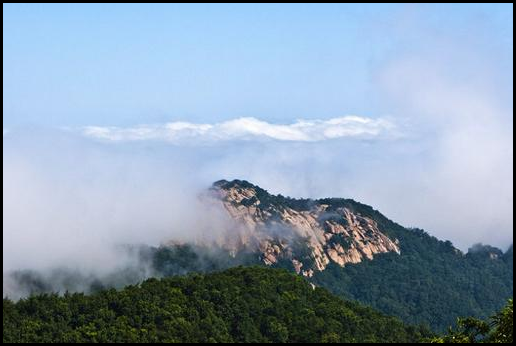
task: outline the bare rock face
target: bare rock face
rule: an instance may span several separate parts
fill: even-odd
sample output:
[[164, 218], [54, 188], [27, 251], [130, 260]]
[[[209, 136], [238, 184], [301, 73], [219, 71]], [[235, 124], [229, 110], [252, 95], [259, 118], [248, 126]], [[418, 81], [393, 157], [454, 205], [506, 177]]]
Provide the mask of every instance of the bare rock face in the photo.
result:
[[343, 267], [351, 263], [358, 263], [364, 260], [372, 260], [376, 254], [391, 252], [400, 253], [397, 239], [392, 240], [381, 231], [375, 221], [346, 207], [309, 200], [295, 200], [281, 196], [271, 196], [264, 190], [245, 181], [221, 181], [214, 184], [212, 191], [216, 199], [220, 201], [231, 217], [240, 227], [232, 232], [230, 237], [239, 240], [235, 244], [247, 249], [254, 249], [260, 252], [262, 261], [269, 266], [288, 259], [298, 274], [311, 277], [315, 271], [323, 271], [331, 261]]

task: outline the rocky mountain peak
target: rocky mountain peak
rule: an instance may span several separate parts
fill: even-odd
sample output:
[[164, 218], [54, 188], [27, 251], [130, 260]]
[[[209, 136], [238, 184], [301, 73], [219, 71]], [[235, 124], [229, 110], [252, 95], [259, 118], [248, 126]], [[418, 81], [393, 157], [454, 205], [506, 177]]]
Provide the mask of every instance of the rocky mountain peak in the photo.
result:
[[213, 184], [212, 190], [232, 218], [240, 225], [236, 234], [232, 234], [233, 242], [233, 251], [238, 251], [244, 248], [259, 251], [263, 262], [269, 265], [288, 261], [296, 272], [308, 276], [313, 275], [314, 270], [323, 271], [331, 261], [343, 267], [350, 263], [358, 263], [364, 260], [372, 260], [376, 254], [391, 252], [400, 253], [397, 239], [391, 239], [380, 230], [376, 221], [366, 215], [362, 215], [349, 206], [349, 200], [335, 199], [314, 200], [306, 199], [295, 199], [278, 195], [271, 195], [265, 190], [244, 180], [221, 180]]

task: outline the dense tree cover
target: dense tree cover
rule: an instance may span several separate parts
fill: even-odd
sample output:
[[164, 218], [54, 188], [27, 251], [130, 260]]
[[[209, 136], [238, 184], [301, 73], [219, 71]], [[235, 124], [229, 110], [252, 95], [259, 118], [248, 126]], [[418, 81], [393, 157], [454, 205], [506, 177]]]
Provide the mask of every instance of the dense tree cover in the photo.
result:
[[[407, 229], [393, 222], [369, 206], [347, 199], [298, 200], [287, 197], [270, 195], [264, 190], [244, 181], [238, 181], [241, 186], [247, 184], [255, 188], [264, 207], [277, 209], [286, 206], [299, 210], [308, 210], [318, 203], [329, 205], [328, 211], [345, 207], [375, 220], [383, 232], [393, 239], [399, 239], [401, 255], [392, 253], [376, 255], [373, 261], [347, 265], [343, 268], [333, 263], [323, 272], [316, 272], [311, 281], [344, 299], [358, 301], [388, 315], [400, 317], [404, 322], [415, 325], [424, 324], [430, 326], [434, 331], [443, 332], [455, 322], [458, 316], [486, 319], [501, 308], [506, 300], [513, 296], [513, 247], [504, 253], [498, 249], [483, 245], [474, 246], [465, 254], [456, 249], [449, 241], [440, 241], [419, 229]], [[207, 273], [241, 265], [263, 264], [259, 254], [244, 250], [233, 257], [224, 250], [201, 248], [189, 244], [160, 248], [140, 247], [136, 250], [145, 273], [150, 269], [154, 276], [166, 276], [181, 275], [191, 272]], [[94, 292], [109, 287], [121, 287], [141, 280], [141, 271], [131, 268], [106, 278], [81, 278], [75, 273], [61, 272], [48, 276], [28, 272], [18, 273], [14, 280], [33, 292], [47, 292], [52, 290], [53, 282], [58, 280], [73, 291], [77, 291], [77, 287], [86, 287], [85, 292]], [[302, 239], [292, 239], [292, 245], [298, 258], [309, 268], [313, 262], [309, 249]], [[277, 266], [293, 271], [292, 262], [287, 258], [280, 259]], [[236, 184], [232, 182], [222, 181], [215, 184]], [[330, 213], [324, 217], [332, 217]]]
[[[367, 304], [387, 314], [398, 316], [408, 323], [427, 324], [437, 331], [443, 331], [455, 322], [457, 316], [472, 316], [478, 318], [486, 318], [501, 308], [506, 300], [513, 296], [513, 246], [504, 254], [498, 249], [485, 245], [474, 245], [467, 254], [463, 254], [448, 241], [441, 241], [419, 229], [408, 229], [390, 220], [370, 206], [348, 199], [339, 198], [309, 199], [294, 199], [287, 197], [271, 195], [265, 190], [246, 181], [218, 181], [218, 186], [225, 188], [236, 186], [255, 189], [258, 198], [266, 209], [288, 207], [297, 210], [308, 210], [319, 204], [328, 205], [326, 217], [331, 217], [331, 212], [344, 207], [376, 221], [380, 230], [392, 239], [399, 239], [401, 255], [390, 253], [375, 256], [374, 260], [347, 266], [343, 268], [332, 262], [324, 272], [316, 272], [313, 282], [346, 299], [354, 299]], [[291, 269], [292, 265], [287, 261], [280, 261], [279, 266]], [[303, 263], [310, 262], [309, 256], [304, 256]], [[346, 248], [346, 239], [341, 239], [340, 243]]]
[[[332, 262], [324, 272], [317, 272], [312, 281], [317, 284], [346, 299], [354, 299], [367, 304], [382, 312], [402, 318], [405, 322], [417, 324], [427, 324], [437, 331], [443, 331], [455, 322], [457, 316], [471, 316], [485, 319], [501, 308], [506, 300], [513, 296], [513, 250], [512, 245], [506, 253], [486, 245], [474, 245], [465, 255], [448, 241], [441, 241], [420, 229], [408, 229], [390, 220], [370, 206], [348, 199], [339, 198], [309, 199], [295, 199], [278, 195], [271, 195], [265, 190], [246, 181], [217, 181], [216, 186], [227, 188], [236, 186], [255, 189], [261, 207], [271, 211], [287, 207], [297, 210], [308, 210], [319, 204], [328, 205], [326, 217], [331, 217], [331, 212], [344, 207], [376, 221], [380, 230], [393, 239], [399, 239], [401, 255], [392, 253], [377, 255], [373, 261], [364, 261], [358, 264], [347, 265], [344, 269]], [[309, 267], [311, 260], [309, 252], [301, 256], [305, 267]], [[292, 270], [292, 264], [287, 260], [277, 263], [282, 267]], [[297, 246], [296, 254], [302, 253], [302, 246]], [[346, 248], [346, 239], [341, 239], [340, 243]]]
[[237, 266], [248, 265], [260, 265], [260, 255], [249, 251], [242, 251], [236, 254], [232, 255], [226, 250], [220, 248], [191, 245], [192, 244], [184, 244], [168, 247], [158, 247], [160, 248], [149, 247], [141, 250], [146, 254], [140, 258], [144, 259], [148, 259], [153, 270], [160, 276], [170, 276], [181, 275], [192, 272], [204, 273], [222, 270]]
[[380, 229], [393, 238], [399, 239], [401, 255], [392, 253], [377, 255], [373, 260], [343, 267], [331, 263], [325, 271], [316, 273], [314, 282], [328, 289], [339, 296], [357, 300], [371, 306], [384, 313], [397, 316], [408, 323], [427, 324], [437, 331], [443, 331], [449, 326], [453, 324], [458, 316], [472, 316], [478, 318], [486, 318], [502, 307], [505, 301], [513, 295], [513, 256], [512, 247], [504, 254], [489, 247], [478, 247], [466, 254], [461, 253], [448, 242], [440, 241], [418, 229], [407, 229], [373, 213], [380, 225]]
[[450, 328], [447, 335], [440, 337], [432, 338], [430, 341], [434, 343], [513, 343], [513, 301], [511, 298], [505, 307], [495, 315], [491, 319], [490, 323], [474, 318], [462, 318], [458, 319], [457, 328], [455, 329]]
[[3, 342], [415, 342], [430, 336], [426, 329], [404, 325], [398, 318], [387, 317], [356, 303], [339, 299], [324, 289], [314, 288], [300, 277], [285, 270], [254, 267], [237, 267], [226, 271], [208, 274], [191, 274], [187, 276], [161, 279], [150, 279], [137, 286], [129, 286], [119, 291], [113, 289], [101, 291], [91, 295], [77, 294], [66, 294], [62, 296], [51, 294], [32, 296], [15, 303], [7, 299], [3, 299]]

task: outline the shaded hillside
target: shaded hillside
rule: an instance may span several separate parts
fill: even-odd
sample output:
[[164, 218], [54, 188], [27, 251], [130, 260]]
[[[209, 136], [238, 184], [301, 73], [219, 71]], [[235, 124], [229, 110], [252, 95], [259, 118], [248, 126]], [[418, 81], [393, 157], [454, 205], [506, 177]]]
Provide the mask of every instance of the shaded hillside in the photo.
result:
[[[214, 184], [215, 189], [222, 191], [221, 198], [230, 215], [241, 222], [246, 229], [251, 229], [261, 242], [267, 245], [255, 248], [265, 264], [287, 268], [308, 276], [309, 280], [344, 298], [361, 301], [387, 314], [397, 316], [410, 323], [426, 323], [436, 330], [443, 330], [454, 324], [458, 316], [472, 316], [485, 319], [502, 307], [506, 300], [513, 296], [513, 246], [505, 253], [498, 249], [485, 245], [475, 245], [465, 254], [453, 246], [452, 242], [439, 240], [422, 230], [405, 228], [392, 221], [371, 207], [350, 199], [328, 198], [313, 200], [271, 195], [265, 190], [246, 181], [236, 180], [231, 181], [220, 181]], [[299, 235], [296, 241], [285, 239], [285, 232], [279, 234], [269, 231], [279, 226], [293, 229], [292, 234]]]
[[194, 274], [184, 277], [173, 277], [161, 280], [151, 279], [137, 286], [129, 286], [120, 291], [112, 290], [102, 291], [89, 296], [83, 294], [49, 295], [34, 296], [16, 303], [3, 299], [3, 342], [340, 342], [416, 342], [429, 334], [418, 328], [407, 326], [395, 318], [382, 315], [369, 308], [337, 298], [324, 289], [314, 288], [299, 276], [283, 270], [254, 267], [238, 267], [221, 272], [204, 275]]
[[457, 317], [468, 316], [485, 319], [501, 308], [508, 298], [513, 297], [513, 247], [505, 252], [486, 245], [475, 245], [465, 255], [448, 241], [441, 241], [421, 230], [404, 228], [371, 207], [349, 199], [331, 198], [316, 200], [298, 200], [281, 196], [275, 196], [249, 182], [236, 180], [215, 182], [213, 191], [240, 227], [228, 231], [230, 242], [223, 238], [218, 243], [176, 244], [158, 248], [137, 246], [129, 247], [132, 257], [138, 258], [138, 266], [102, 277], [83, 277], [66, 269], [55, 271], [49, 274], [27, 271], [15, 272], [8, 278], [27, 292], [38, 293], [56, 291], [56, 287], [89, 293], [112, 287], [121, 287], [141, 281], [142, 277], [183, 275], [192, 272], [207, 273], [241, 265], [258, 265], [284, 268], [301, 275], [319, 287], [325, 288], [344, 299], [359, 301], [385, 314], [398, 317], [408, 324], [425, 324], [440, 332], [455, 324]]

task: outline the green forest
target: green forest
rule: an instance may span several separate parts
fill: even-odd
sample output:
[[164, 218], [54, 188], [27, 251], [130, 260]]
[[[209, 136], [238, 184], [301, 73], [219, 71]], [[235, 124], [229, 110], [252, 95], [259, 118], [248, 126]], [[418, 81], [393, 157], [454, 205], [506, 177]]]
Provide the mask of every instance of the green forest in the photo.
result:
[[485, 321], [470, 317], [458, 319], [457, 328], [450, 327], [446, 335], [433, 338], [427, 341], [434, 343], [513, 343], [513, 299], [509, 299], [505, 307], [494, 315], [490, 317], [489, 321]]
[[400, 317], [405, 322], [415, 324], [428, 324], [434, 331], [442, 332], [455, 323], [458, 316], [472, 316], [483, 319], [487, 318], [500, 309], [513, 294], [513, 250], [512, 245], [505, 253], [500, 250], [486, 245], [478, 245], [471, 248], [466, 254], [457, 249], [448, 241], [441, 241], [419, 229], [407, 229], [393, 222], [370, 207], [354, 202], [347, 202], [351, 207], [359, 209], [362, 214], [374, 217], [382, 231], [393, 239], [399, 239], [401, 255], [390, 253], [375, 256], [374, 261], [366, 261], [343, 268], [331, 263], [325, 271], [317, 273], [313, 279], [314, 283], [327, 288], [333, 293], [347, 299], [354, 299], [369, 305], [386, 314]]
[[3, 298], [3, 343], [34, 342], [185, 342], [286, 342], [290, 343], [311, 342], [331, 343], [342, 342], [388, 342], [477, 343], [482, 342], [511, 343], [513, 336], [513, 300], [509, 300], [505, 307], [485, 321], [470, 317], [460, 318], [456, 326], [449, 328], [447, 333], [438, 335], [421, 326], [406, 325], [397, 318], [384, 315], [358, 303], [340, 299], [324, 289], [313, 286], [304, 279], [285, 270], [252, 266], [231, 268], [225, 271], [206, 274], [192, 274], [161, 279], [150, 279], [138, 285], [126, 287], [120, 290], [110, 289], [87, 295], [80, 293], [59, 295], [55, 294], [34, 295], [16, 302]]
[[[464, 253], [454, 247], [450, 241], [442, 241], [417, 228], [406, 228], [394, 222], [370, 206], [350, 199], [339, 198], [307, 199], [296, 199], [273, 194], [245, 180], [217, 181], [214, 185], [224, 188], [236, 187], [253, 188], [260, 203], [260, 208], [271, 213], [276, 213], [287, 207], [299, 211], [308, 211], [318, 205], [327, 205], [326, 211], [330, 213], [340, 208], [347, 208], [353, 212], [370, 218], [377, 222], [379, 229], [390, 238], [399, 240], [401, 255], [390, 253], [376, 255], [373, 260], [347, 266], [343, 268], [332, 262], [323, 272], [317, 271], [311, 281], [317, 285], [325, 288], [344, 299], [356, 300], [388, 315], [397, 316], [407, 323], [428, 325], [435, 332], [444, 332], [450, 326], [455, 324], [457, 317], [464, 316], [486, 319], [503, 307], [506, 301], [513, 296], [513, 249], [512, 245], [505, 253], [499, 249], [486, 245], [477, 244]], [[293, 270], [292, 262], [288, 260], [278, 263], [277, 266]], [[302, 263], [308, 264], [312, 262], [311, 254], [306, 252]], [[303, 244], [299, 244], [297, 254], [303, 251]]]
[[3, 342], [248, 342], [417, 342], [433, 336], [427, 329], [406, 325], [396, 318], [383, 315], [359, 304], [337, 298], [324, 289], [314, 287], [304, 279], [285, 270], [256, 267], [238, 267], [221, 272], [206, 274], [190, 274], [186, 276], [147, 280], [139, 285], [129, 286], [121, 290], [108, 289], [87, 296], [79, 293], [61, 296], [50, 294], [32, 296], [15, 303], [7, 299], [3, 299]]
[[[442, 333], [455, 324], [458, 317], [470, 316], [476, 318], [487, 319], [500, 309], [513, 294], [513, 252], [512, 247], [505, 253], [487, 246], [478, 246], [465, 254], [458, 252], [450, 243], [441, 241], [417, 229], [406, 229], [387, 220], [385, 228], [400, 239], [401, 255], [385, 254], [375, 256], [374, 260], [342, 267], [331, 263], [324, 272], [318, 272], [309, 280], [317, 286], [324, 288], [343, 299], [357, 301], [387, 315], [398, 317], [407, 324], [427, 326], [435, 332]], [[184, 275], [191, 272], [208, 273], [242, 265], [263, 265], [258, 254], [242, 252], [233, 257], [223, 250], [209, 249], [188, 245], [161, 248], [143, 247], [137, 248], [141, 262], [151, 267], [157, 277]], [[17, 282], [34, 293], [48, 292], [52, 286], [50, 280], [57, 278], [70, 282], [85, 281], [87, 279], [65, 272], [50, 278], [29, 272], [19, 272], [16, 277]], [[94, 281], [85, 291], [89, 293], [112, 287], [120, 288], [135, 281], [132, 273], [119, 273], [108, 280]], [[291, 261], [281, 261], [275, 265], [293, 272]], [[309, 257], [311, 253], [307, 250], [305, 255]]]
[[[61, 271], [48, 276], [33, 272], [16, 272], [13, 279], [34, 295], [16, 303], [4, 298], [4, 342], [39, 341], [74, 341], [209, 342], [213, 341], [252, 342], [319, 342], [342, 341], [371, 342], [412, 342], [426, 340], [437, 342], [473, 342], [493, 340], [503, 310], [508, 317], [508, 301], [513, 295], [513, 246], [505, 252], [486, 245], [475, 245], [466, 253], [461, 252], [448, 241], [441, 241], [422, 230], [403, 228], [369, 206], [347, 199], [297, 200], [287, 197], [269, 195], [265, 190], [256, 188], [265, 208], [278, 210], [285, 206], [302, 210], [311, 208], [318, 203], [329, 204], [329, 209], [345, 207], [375, 220], [382, 231], [392, 239], [399, 239], [401, 254], [389, 253], [377, 255], [374, 260], [341, 267], [333, 263], [310, 278], [296, 277], [291, 261], [286, 258], [275, 264], [273, 269], [265, 268], [258, 252], [242, 251], [233, 255], [226, 250], [185, 244], [165, 247], [132, 246], [130, 250], [145, 268], [151, 268], [153, 275], [164, 279], [150, 279], [137, 286], [123, 286], [141, 281], [131, 270], [90, 282], [76, 273]], [[84, 293], [59, 295], [51, 294], [54, 279], [72, 283], [85, 283]], [[304, 239], [295, 239], [296, 255], [307, 265], [313, 259]], [[510, 323], [512, 327], [512, 300], [510, 306]], [[71, 285], [70, 290], [75, 292], [77, 286]]]

